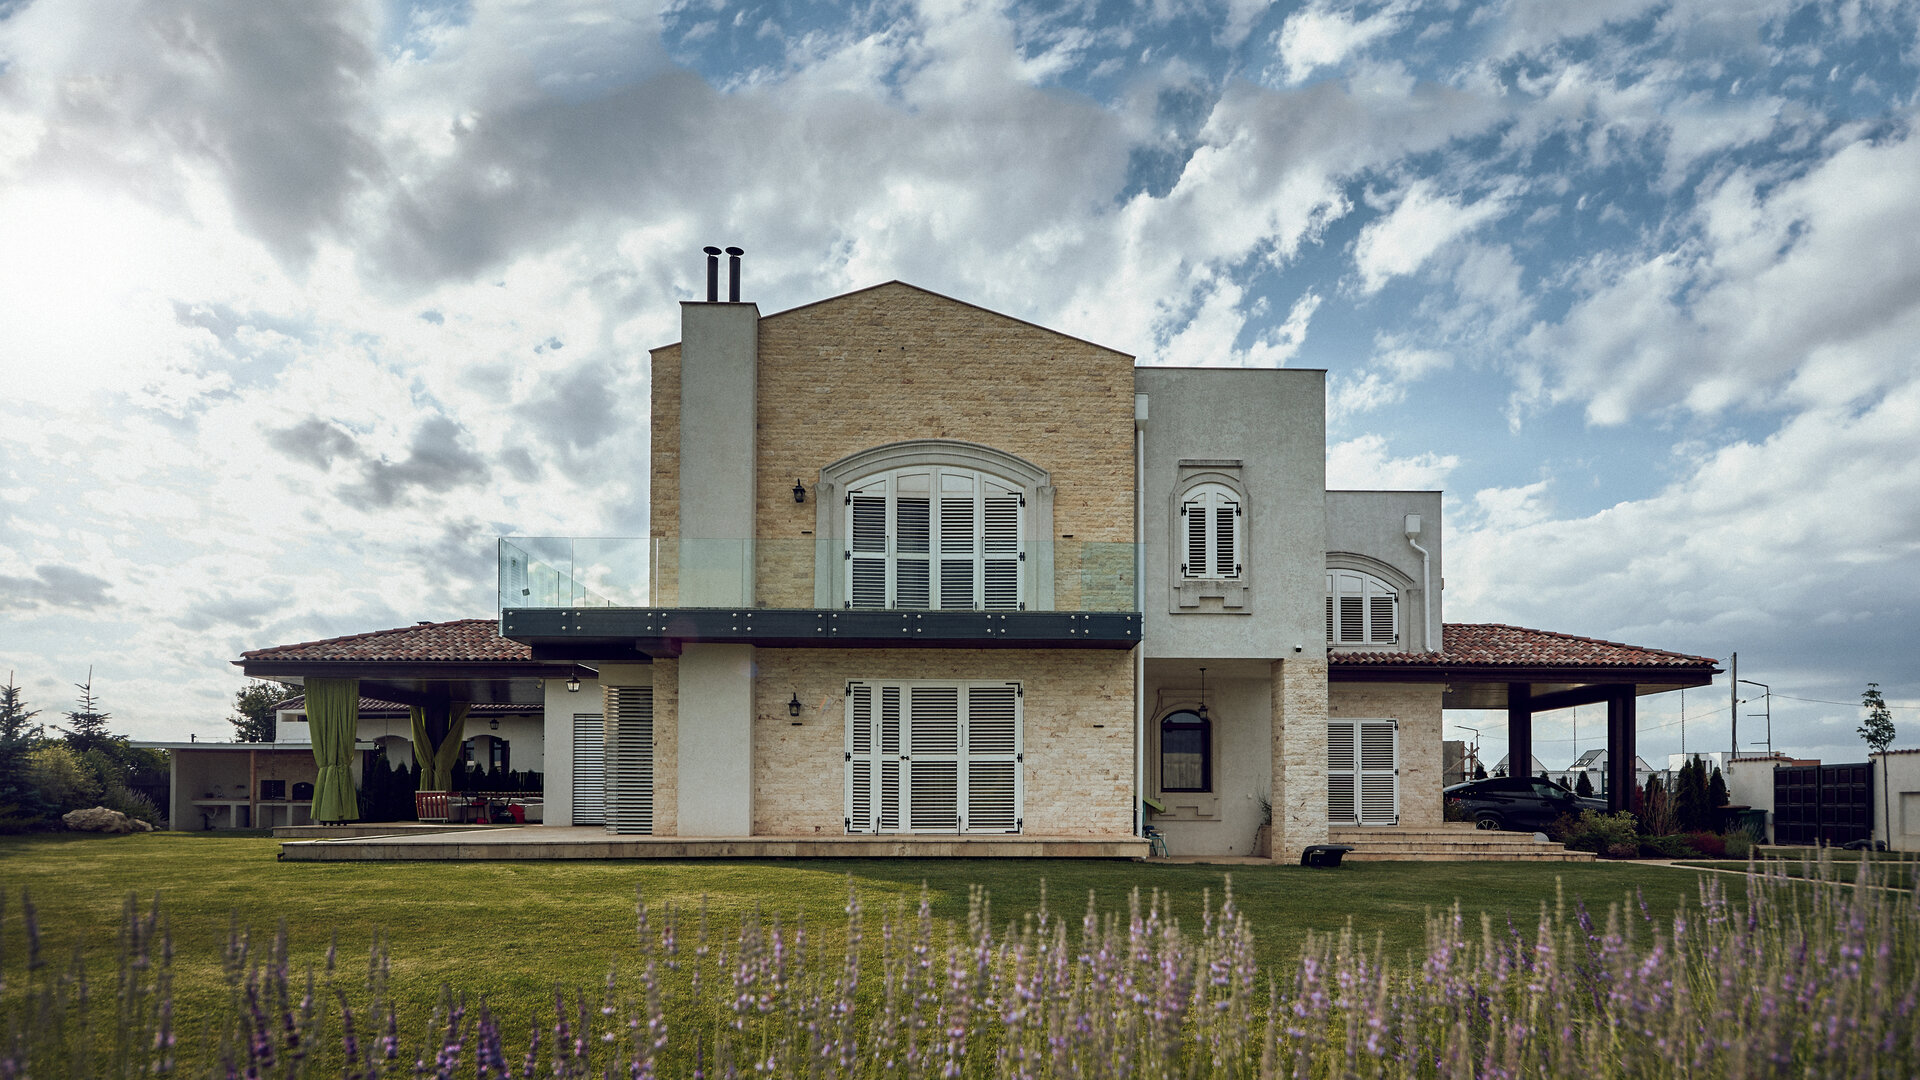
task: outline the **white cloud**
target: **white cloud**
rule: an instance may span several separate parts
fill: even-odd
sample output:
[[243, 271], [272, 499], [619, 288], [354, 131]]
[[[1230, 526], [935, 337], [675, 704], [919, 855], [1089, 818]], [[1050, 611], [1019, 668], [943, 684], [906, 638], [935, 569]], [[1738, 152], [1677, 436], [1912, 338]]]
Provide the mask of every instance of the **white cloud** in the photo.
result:
[[1394, 277], [1414, 273], [1444, 245], [1506, 212], [1506, 200], [1491, 196], [1465, 206], [1454, 198], [1437, 194], [1435, 183], [1423, 178], [1408, 185], [1392, 212], [1364, 227], [1355, 243], [1355, 262], [1360, 275], [1362, 293], [1375, 293]]
[[1316, 0], [1288, 17], [1274, 39], [1280, 56], [1286, 84], [1300, 84], [1319, 68], [1338, 65], [1349, 56], [1398, 28], [1403, 16], [1401, 6], [1395, 3], [1366, 18], [1356, 18], [1353, 9], [1338, 10], [1326, 0]]
[[1385, 438], [1376, 434], [1367, 434], [1329, 446], [1327, 453], [1327, 488], [1332, 489], [1430, 490], [1443, 487], [1446, 479], [1460, 463], [1456, 455], [1425, 452], [1408, 457], [1392, 457]]

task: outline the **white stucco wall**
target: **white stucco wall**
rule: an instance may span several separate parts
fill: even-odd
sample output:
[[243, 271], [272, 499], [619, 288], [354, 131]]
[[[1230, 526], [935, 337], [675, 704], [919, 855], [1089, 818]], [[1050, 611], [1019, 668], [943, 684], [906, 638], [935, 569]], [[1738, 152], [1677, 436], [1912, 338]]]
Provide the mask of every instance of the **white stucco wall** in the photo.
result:
[[[1324, 372], [1305, 369], [1273, 370], [1138, 368], [1135, 375], [1136, 392], [1147, 395], [1149, 418], [1144, 426], [1145, 642], [1148, 658], [1317, 658], [1324, 655], [1322, 597], [1324, 584], [1325, 494]], [[1215, 600], [1195, 610], [1177, 611], [1177, 551], [1169, 546], [1178, 529], [1177, 491], [1184, 461], [1237, 461], [1247, 500], [1243, 540], [1249, 601], [1243, 613], [1229, 613]]]
[[1208, 664], [1206, 698], [1212, 730], [1212, 792], [1163, 792], [1160, 787], [1160, 722], [1167, 714], [1198, 705], [1199, 676], [1197, 666], [1183, 663], [1149, 662], [1146, 695], [1147, 791], [1167, 807], [1167, 813], [1153, 813], [1150, 820], [1166, 837], [1171, 855], [1250, 855], [1262, 814], [1261, 802], [1271, 791], [1272, 681], [1266, 663], [1215, 661]]
[[1874, 835], [1895, 851], [1920, 852], [1920, 750], [1894, 750], [1885, 755], [1872, 755], [1870, 760], [1874, 767], [1875, 803]]
[[[1373, 572], [1370, 562], [1382, 564], [1405, 580], [1390, 582], [1403, 588], [1400, 616], [1400, 651], [1427, 651], [1438, 647], [1429, 630], [1441, 622], [1443, 536], [1441, 524], [1442, 493], [1438, 491], [1340, 491], [1326, 492], [1326, 549], [1329, 559], [1347, 567]], [[1405, 531], [1406, 516], [1412, 514], [1421, 515], [1421, 532], [1416, 540], [1430, 555], [1424, 576], [1421, 555], [1409, 544]], [[1371, 646], [1345, 646], [1341, 649], [1376, 648]], [[1361, 556], [1358, 560], [1343, 559], [1344, 555]]]

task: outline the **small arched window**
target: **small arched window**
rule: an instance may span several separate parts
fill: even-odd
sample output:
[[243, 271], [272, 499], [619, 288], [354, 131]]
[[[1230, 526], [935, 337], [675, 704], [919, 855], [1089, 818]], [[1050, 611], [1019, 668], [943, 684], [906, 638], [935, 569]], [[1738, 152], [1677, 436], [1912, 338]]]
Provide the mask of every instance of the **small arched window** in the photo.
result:
[[1164, 792], [1211, 792], [1211, 752], [1210, 721], [1191, 711], [1184, 710], [1170, 714], [1160, 722], [1160, 789]]
[[1180, 510], [1184, 543], [1181, 577], [1188, 579], [1229, 580], [1242, 576], [1243, 560], [1241, 539], [1244, 510], [1238, 494], [1223, 484], [1205, 483], [1190, 489], [1182, 500]]
[[1375, 576], [1356, 570], [1336, 569], [1327, 571], [1327, 587], [1325, 612], [1327, 643], [1337, 645], [1386, 645], [1398, 642], [1398, 592], [1393, 586]]

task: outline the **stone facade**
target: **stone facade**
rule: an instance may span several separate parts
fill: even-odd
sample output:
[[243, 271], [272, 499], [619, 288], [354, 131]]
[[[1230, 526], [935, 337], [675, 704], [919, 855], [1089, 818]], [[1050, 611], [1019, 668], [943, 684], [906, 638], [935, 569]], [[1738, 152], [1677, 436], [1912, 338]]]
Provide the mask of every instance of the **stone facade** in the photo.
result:
[[[755, 579], [759, 607], [806, 608], [814, 606], [815, 506], [794, 502], [795, 481], [812, 490], [823, 466], [861, 450], [910, 439], [941, 438], [983, 444], [1025, 459], [1049, 472], [1055, 492], [1054, 536], [1029, 539], [1066, 543], [1077, 554], [1086, 543], [1130, 543], [1133, 538], [1133, 359], [1125, 354], [907, 285], [895, 282], [764, 317], [759, 321]], [[653, 350], [651, 535], [657, 539], [679, 536], [680, 345]], [[671, 572], [661, 574], [655, 604], [672, 604]], [[1078, 580], [1079, 564], [1063, 552], [1056, 574]]]
[[1297, 862], [1305, 846], [1328, 842], [1326, 766], [1327, 746], [1327, 669], [1324, 659], [1279, 660], [1272, 662], [1273, 860], [1282, 863]]
[[1335, 683], [1328, 689], [1328, 717], [1334, 719], [1367, 719], [1390, 718], [1398, 720], [1399, 760], [1399, 822], [1406, 826], [1438, 825], [1442, 820], [1442, 686], [1435, 684]]
[[[772, 836], [834, 834], [844, 832], [845, 684], [851, 680], [904, 679], [1003, 679], [1020, 681], [1024, 690], [1025, 833], [1050, 836], [1122, 836], [1132, 834], [1131, 785], [1133, 715], [1131, 653], [1114, 650], [955, 650], [761, 649], [756, 656], [754, 739], [754, 833]], [[788, 703], [796, 694], [804, 705], [798, 723], [789, 715]]]

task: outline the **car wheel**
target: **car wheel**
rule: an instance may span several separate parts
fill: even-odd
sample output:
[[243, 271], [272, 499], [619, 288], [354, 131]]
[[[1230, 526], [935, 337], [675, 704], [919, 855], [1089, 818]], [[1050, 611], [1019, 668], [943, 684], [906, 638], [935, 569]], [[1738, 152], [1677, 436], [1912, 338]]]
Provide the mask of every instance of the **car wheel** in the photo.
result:
[[1504, 822], [1499, 814], [1491, 812], [1483, 812], [1475, 816], [1474, 821], [1476, 828], [1481, 830], [1498, 831], [1504, 829]]

